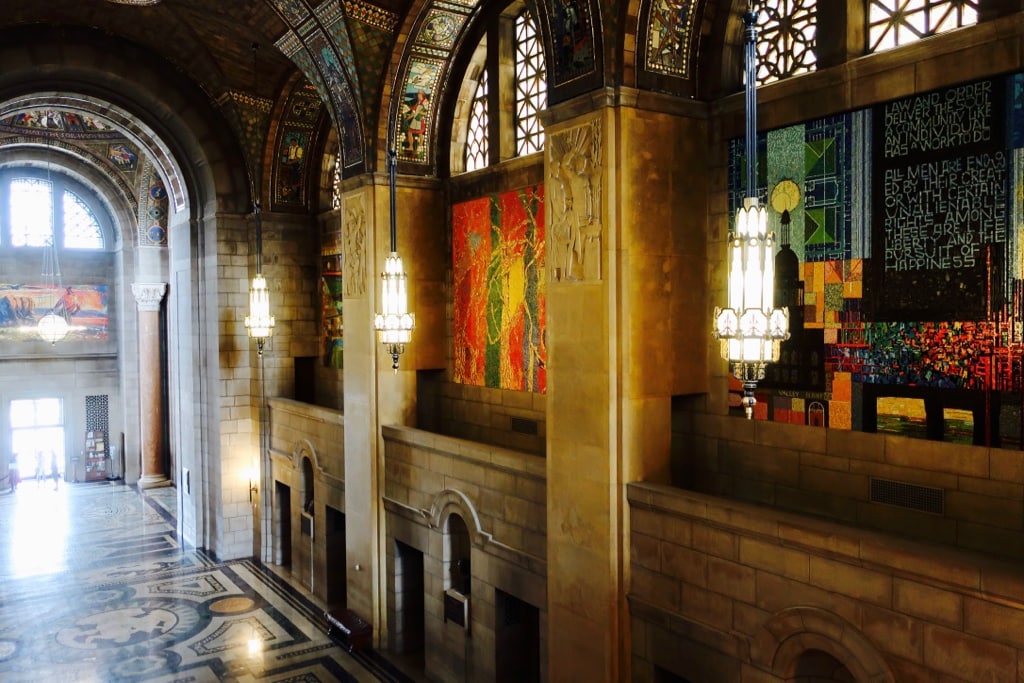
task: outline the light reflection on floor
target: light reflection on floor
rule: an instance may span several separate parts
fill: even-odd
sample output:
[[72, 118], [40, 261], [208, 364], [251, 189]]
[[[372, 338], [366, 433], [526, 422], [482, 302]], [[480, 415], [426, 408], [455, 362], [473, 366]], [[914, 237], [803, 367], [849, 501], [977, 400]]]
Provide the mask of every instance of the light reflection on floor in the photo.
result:
[[141, 493], [118, 482], [71, 484], [23, 480], [16, 492], [0, 491], [0, 680], [4, 683], [144, 683], [244, 681], [326, 683], [330, 681], [412, 683], [381, 654], [373, 650], [349, 655], [326, 636], [321, 604], [276, 572], [249, 560], [218, 562], [198, 551], [180, 545], [176, 531], [176, 491], [170, 488]]
[[55, 487], [52, 480], [46, 479], [41, 481], [29, 480], [21, 482], [14, 497], [17, 506], [10, 510], [12, 527], [10, 542], [7, 546], [8, 557], [6, 562], [12, 578], [22, 578], [59, 573], [68, 569], [67, 561], [68, 541], [70, 532], [67, 489], [67, 485], [59, 484]]

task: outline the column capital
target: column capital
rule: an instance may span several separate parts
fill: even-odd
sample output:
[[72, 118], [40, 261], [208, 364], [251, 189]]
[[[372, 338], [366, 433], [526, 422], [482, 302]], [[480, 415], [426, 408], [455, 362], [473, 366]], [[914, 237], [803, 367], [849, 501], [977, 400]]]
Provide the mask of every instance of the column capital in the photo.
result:
[[160, 304], [167, 290], [167, 283], [131, 283], [132, 291], [135, 297], [140, 311], [159, 311]]

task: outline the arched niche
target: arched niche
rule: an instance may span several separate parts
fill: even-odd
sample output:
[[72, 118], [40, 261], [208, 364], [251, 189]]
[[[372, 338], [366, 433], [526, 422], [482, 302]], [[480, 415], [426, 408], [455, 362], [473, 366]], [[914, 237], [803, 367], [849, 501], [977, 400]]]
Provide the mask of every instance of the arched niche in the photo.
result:
[[[781, 611], [769, 618], [757, 633], [751, 643], [750, 656], [753, 665], [785, 681], [798, 680], [797, 673], [809, 667], [813, 670], [828, 666], [833, 659], [839, 666], [831, 670], [842, 677], [844, 669], [857, 683], [895, 683], [895, 679], [885, 659], [874, 646], [856, 627], [835, 614], [819, 608], [809, 607], [792, 607]], [[844, 678], [829, 679], [824, 679], [845, 682]]]

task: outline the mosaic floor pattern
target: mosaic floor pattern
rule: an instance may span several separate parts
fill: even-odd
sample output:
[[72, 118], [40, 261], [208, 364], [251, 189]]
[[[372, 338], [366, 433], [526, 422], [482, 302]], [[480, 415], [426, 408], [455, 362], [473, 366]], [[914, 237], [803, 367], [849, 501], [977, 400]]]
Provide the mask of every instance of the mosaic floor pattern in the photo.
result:
[[141, 493], [128, 486], [104, 483], [61, 485], [58, 490], [26, 480], [15, 493], [0, 494], [0, 682], [184, 683], [269, 681], [279, 683], [410, 681], [376, 652], [350, 654], [335, 645], [324, 633], [321, 608], [275, 573], [250, 561], [214, 562], [204, 554], [181, 546], [175, 531], [174, 488]]

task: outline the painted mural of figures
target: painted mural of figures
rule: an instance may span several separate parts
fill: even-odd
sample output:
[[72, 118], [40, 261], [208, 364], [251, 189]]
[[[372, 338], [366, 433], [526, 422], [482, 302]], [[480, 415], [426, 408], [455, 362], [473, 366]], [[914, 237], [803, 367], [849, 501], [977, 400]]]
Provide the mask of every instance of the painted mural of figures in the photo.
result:
[[52, 310], [54, 314], [63, 316], [67, 322], [71, 322], [71, 317], [81, 311], [81, 305], [75, 292], [72, 287], [68, 286]]
[[426, 132], [429, 113], [429, 98], [426, 92], [421, 89], [414, 93], [407, 93], [405, 99], [402, 118], [405, 135], [403, 146], [404, 151], [410, 154], [418, 154], [420, 142]]

